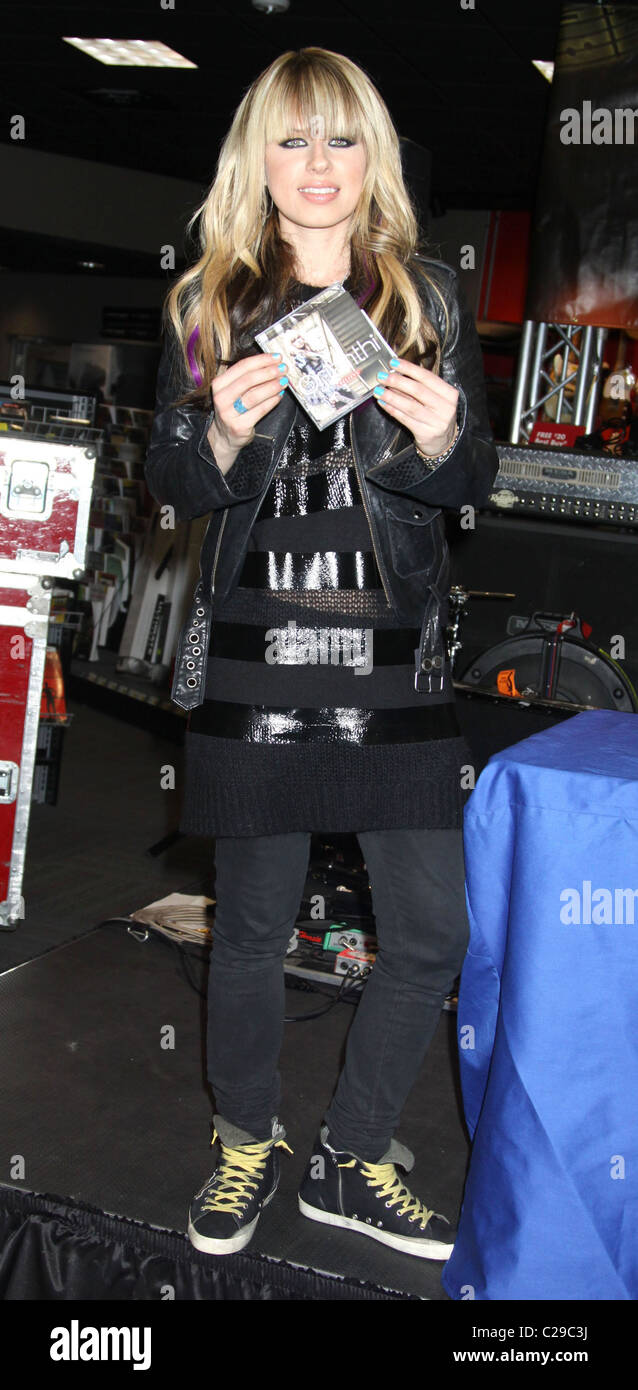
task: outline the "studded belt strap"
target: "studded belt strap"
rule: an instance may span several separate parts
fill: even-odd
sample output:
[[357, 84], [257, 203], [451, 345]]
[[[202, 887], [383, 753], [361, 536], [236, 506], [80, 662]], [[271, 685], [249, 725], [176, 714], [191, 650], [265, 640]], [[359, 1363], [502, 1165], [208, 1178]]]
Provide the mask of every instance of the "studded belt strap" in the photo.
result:
[[180, 634], [176, 656], [171, 697], [174, 703], [186, 710], [192, 710], [201, 703], [205, 684], [205, 675], [212, 624], [212, 611], [210, 602], [204, 595], [204, 586], [201, 578], [196, 587], [189, 616]]

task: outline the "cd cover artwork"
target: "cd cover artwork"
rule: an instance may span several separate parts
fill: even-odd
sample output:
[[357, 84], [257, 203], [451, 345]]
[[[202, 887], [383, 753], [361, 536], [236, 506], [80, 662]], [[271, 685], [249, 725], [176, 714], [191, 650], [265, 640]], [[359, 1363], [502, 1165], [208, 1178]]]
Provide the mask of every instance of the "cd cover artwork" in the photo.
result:
[[265, 352], [280, 351], [286, 366], [291, 390], [317, 427], [322, 430], [370, 397], [377, 383], [377, 373], [382, 368], [387, 371], [393, 352], [367, 315], [339, 283], [327, 287], [257, 335], [255, 340]]

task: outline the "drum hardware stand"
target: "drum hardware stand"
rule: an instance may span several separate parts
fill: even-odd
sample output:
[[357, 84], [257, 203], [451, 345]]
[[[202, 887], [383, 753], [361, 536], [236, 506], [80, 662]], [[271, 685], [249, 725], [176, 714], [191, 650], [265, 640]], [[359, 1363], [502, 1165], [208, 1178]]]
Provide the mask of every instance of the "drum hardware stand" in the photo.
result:
[[503, 694], [456, 680], [453, 684], [455, 690], [472, 697], [477, 696], [483, 699], [489, 699], [492, 703], [511, 706], [516, 704], [520, 707], [537, 709], [548, 712], [560, 712], [577, 713], [591, 711], [593, 707], [587, 704], [581, 704], [535, 696], [514, 696]]
[[467, 616], [467, 606], [471, 598], [485, 598], [509, 600], [516, 598], [516, 593], [466, 590], [461, 585], [453, 585], [449, 592], [449, 604], [451, 612], [451, 619], [446, 630], [446, 645], [451, 668], [453, 672], [457, 655], [463, 646], [459, 633], [461, 620]]
[[[510, 431], [510, 443], [528, 443], [532, 429], [549, 401], [555, 406], [555, 420], [560, 423], [566, 412], [569, 422], [582, 427], [585, 434], [593, 432], [597, 410], [602, 360], [607, 334], [606, 328], [574, 324], [565, 325], [527, 320], [523, 324]], [[562, 366], [557, 380], [544, 365], [548, 358], [551, 365], [558, 351], [562, 352]], [[570, 369], [570, 358], [577, 361], [576, 369]]]
[[[562, 647], [570, 632], [575, 632], [578, 637], [604, 660], [606, 666], [612, 665], [617, 673], [620, 669], [604, 652], [588, 643], [580, 618], [573, 612], [566, 616], [558, 614], [532, 614], [529, 620], [555, 619], [550, 628], [539, 626], [539, 632], [546, 631], [547, 643], [543, 657], [541, 682], [544, 687], [542, 694], [527, 687], [518, 694], [507, 694], [466, 681], [452, 680], [453, 688], [461, 693], [487, 699], [497, 703], [533, 708], [551, 712], [581, 713], [589, 711], [596, 706], [556, 698]], [[471, 598], [516, 598], [515, 594], [484, 591], [470, 591], [457, 584], [449, 590], [449, 601], [453, 617], [446, 630], [446, 644], [452, 672], [462, 644], [459, 634], [460, 622], [467, 614], [467, 606]], [[623, 673], [618, 676], [620, 689], [615, 693], [620, 697], [623, 692], [633, 706], [633, 712], [638, 714], [638, 697], [628, 678]], [[491, 652], [489, 648], [477, 660], [485, 658]]]

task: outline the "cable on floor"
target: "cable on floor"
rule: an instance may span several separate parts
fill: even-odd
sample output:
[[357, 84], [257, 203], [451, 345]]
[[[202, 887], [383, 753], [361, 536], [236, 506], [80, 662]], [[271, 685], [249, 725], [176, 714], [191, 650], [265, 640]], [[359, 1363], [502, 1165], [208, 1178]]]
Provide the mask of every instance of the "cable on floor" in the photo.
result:
[[[187, 948], [185, 944], [168, 939], [162, 931], [147, 923], [143, 925], [131, 917], [112, 917], [97, 923], [98, 928], [114, 925], [125, 926], [129, 935], [142, 944], [146, 944], [152, 932], [153, 939], [162, 941], [176, 952], [181, 973], [187, 984], [201, 999], [206, 999], [206, 992], [201, 990], [195, 982], [192, 972], [192, 960], [205, 965], [207, 961], [206, 948], [195, 946]], [[344, 975], [341, 983], [334, 996], [327, 1005], [323, 1008], [298, 1015], [284, 1016], [284, 1023], [294, 1023], [314, 1020], [327, 1014], [339, 1002], [358, 1002], [359, 990], [353, 991], [351, 987], [355, 980], [361, 984], [370, 972], [370, 967], [366, 966], [360, 973], [353, 965]], [[307, 981], [300, 982], [296, 980], [294, 986], [306, 992], [321, 993], [317, 987]]]

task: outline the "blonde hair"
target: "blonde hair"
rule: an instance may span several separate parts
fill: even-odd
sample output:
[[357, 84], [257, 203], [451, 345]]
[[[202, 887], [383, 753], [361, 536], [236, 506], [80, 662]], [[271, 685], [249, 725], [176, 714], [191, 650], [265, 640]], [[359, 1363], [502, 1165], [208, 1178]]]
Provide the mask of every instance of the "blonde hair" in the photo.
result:
[[286, 139], [297, 120], [308, 129], [312, 115], [323, 115], [327, 139], [344, 136], [362, 143], [368, 160], [360, 197], [351, 225], [351, 291], [397, 354], [439, 370], [441, 346], [434, 328], [425, 315], [414, 278], [421, 275], [439, 295], [447, 319], [445, 300], [418, 260], [419, 234], [415, 212], [403, 179], [399, 139], [385, 103], [366, 73], [347, 57], [316, 47], [281, 54], [252, 84], [241, 101], [220, 150], [214, 181], [207, 195], [188, 222], [189, 234], [199, 219], [200, 257], [171, 288], [164, 305], [164, 322], [173, 326], [190, 376], [194, 365], [202, 383], [188, 395], [193, 399], [207, 395], [212, 380], [221, 366], [257, 351], [253, 335], [286, 311], [286, 297], [295, 278], [294, 249], [282, 238], [265, 180], [265, 147], [268, 142]]

